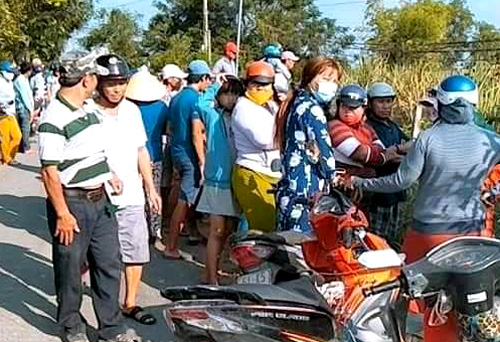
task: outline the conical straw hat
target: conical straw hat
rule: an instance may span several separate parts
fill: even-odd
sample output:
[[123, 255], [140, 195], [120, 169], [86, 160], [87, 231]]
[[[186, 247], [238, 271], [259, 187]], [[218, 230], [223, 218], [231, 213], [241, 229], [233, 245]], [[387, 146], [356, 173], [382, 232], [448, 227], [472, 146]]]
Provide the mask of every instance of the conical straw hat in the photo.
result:
[[164, 85], [154, 76], [150, 74], [146, 67], [143, 67], [136, 73], [130, 78], [128, 86], [127, 85], [126, 96], [127, 98], [132, 100], [144, 102], [151, 102], [159, 100], [166, 96], [167, 91]]

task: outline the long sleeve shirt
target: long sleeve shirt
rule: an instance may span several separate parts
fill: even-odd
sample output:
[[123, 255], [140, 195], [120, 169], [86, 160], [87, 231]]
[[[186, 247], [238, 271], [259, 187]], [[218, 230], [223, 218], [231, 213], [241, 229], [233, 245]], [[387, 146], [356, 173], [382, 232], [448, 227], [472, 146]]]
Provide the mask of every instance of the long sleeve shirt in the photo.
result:
[[453, 124], [441, 121], [421, 134], [398, 169], [396, 173], [385, 177], [374, 179], [355, 179], [354, 184], [368, 191], [384, 193], [392, 193], [407, 189], [418, 180], [419, 182], [413, 213], [413, 229], [425, 234], [464, 234], [472, 232], [477, 232], [483, 227], [485, 210], [480, 200], [480, 189], [488, 171], [500, 158], [500, 138], [496, 133], [487, 131], [476, 126], [472, 121], [462, 124]]
[[241, 97], [238, 101], [233, 111], [232, 118], [232, 127], [237, 155], [236, 164], [240, 165], [254, 171], [262, 173], [275, 178], [280, 178], [281, 173], [272, 171], [272, 163], [280, 160], [280, 151], [274, 146], [275, 116], [267, 107], [257, 105], [246, 97]]
[[26, 110], [31, 113], [34, 109], [34, 101], [32, 92], [30, 87], [29, 80], [22, 74], [15, 79], [14, 84], [14, 88], [16, 95], [16, 104], [17, 108]]

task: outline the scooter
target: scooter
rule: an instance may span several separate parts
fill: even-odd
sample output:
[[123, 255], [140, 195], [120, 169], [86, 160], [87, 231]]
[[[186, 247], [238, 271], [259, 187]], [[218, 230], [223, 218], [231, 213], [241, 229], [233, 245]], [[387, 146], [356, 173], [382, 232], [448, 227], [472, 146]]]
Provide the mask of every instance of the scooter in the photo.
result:
[[432, 300], [434, 306], [433, 310], [442, 323], [446, 322], [446, 314], [452, 310], [456, 312], [458, 317], [461, 340], [471, 342], [494, 342], [500, 340], [500, 297], [496, 296], [500, 289], [500, 240], [481, 237], [459, 237], [439, 245], [426, 254], [423, 259], [402, 268], [400, 276], [387, 282], [366, 288], [363, 293], [368, 297], [398, 290], [403, 295], [413, 299], [423, 299]]
[[314, 286], [313, 282], [304, 275], [294, 280], [275, 285], [238, 285], [222, 287], [202, 286], [166, 288], [162, 291], [162, 295], [173, 302], [165, 308], [165, 318], [168, 326], [174, 333], [176, 341], [195, 342], [252, 342], [256, 341], [269, 342], [318, 342], [337, 341], [333, 314], [328, 304]]
[[[318, 292], [310, 278], [303, 276], [295, 280], [273, 285], [237, 285], [225, 287], [196, 286], [165, 289], [162, 294], [173, 302], [165, 311], [166, 322], [174, 332], [178, 341], [200, 342], [239, 341], [283, 341], [308, 342], [321, 341], [358, 342], [355, 327], [347, 326], [341, 334], [335, 331], [334, 315], [329, 306]], [[435, 298], [437, 313], [443, 317], [453, 308], [458, 314], [462, 339], [471, 342], [494, 342], [500, 340], [500, 298], [494, 295], [499, 292], [500, 270], [500, 240], [477, 237], [463, 237], [451, 240], [434, 248], [423, 259], [402, 268], [400, 275], [384, 283], [364, 288], [363, 293], [368, 299], [397, 291], [398, 296], [414, 299]], [[398, 308], [389, 306], [380, 319], [392, 329], [387, 331], [393, 342], [408, 341], [403, 334], [404, 321], [399, 314]]]
[[388, 318], [393, 310], [402, 321], [399, 325], [406, 336], [414, 341], [421, 341], [421, 315], [407, 314], [408, 301], [398, 295], [397, 290], [374, 297], [365, 298], [362, 293], [363, 287], [379, 284], [400, 274], [401, 258], [384, 240], [368, 231], [368, 222], [364, 214], [341, 192], [334, 190], [328, 194], [317, 197], [312, 207], [310, 220], [315, 233], [314, 238], [289, 233], [266, 235], [253, 235], [232, 239], [232, 257], [240, 267], [242, 274], [236, 281], [241, 284], [274, 284], [292, 279], [298, 274], [311, 273], [319, 291], [327, 300], [332, 310], [340, 332], [348, 331], [351, 338], [361, 342], [387, 342], [394, 341], [400, 333]]

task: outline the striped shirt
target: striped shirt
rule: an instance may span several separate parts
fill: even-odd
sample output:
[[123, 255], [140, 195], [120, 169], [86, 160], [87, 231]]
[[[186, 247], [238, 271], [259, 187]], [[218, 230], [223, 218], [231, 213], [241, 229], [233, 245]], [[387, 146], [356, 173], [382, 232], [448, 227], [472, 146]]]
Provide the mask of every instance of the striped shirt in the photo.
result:
[[[329, 127], [336, 160], [342, 163], [363, 168], [364, 165], [351, 159], [352, 154], [361, 146], [371, 147], [367, 150], [375, 149], [378, 153], [385, 147], [379, 139], [373, 128], [365, 123], [355, 127], [351, 127], [337, 119], [330, 122]], [[370, 160], [370, 156], [367, 156], [366, 160]]]
[[75, 108], [58, 94], [43, 115], [39, 128], [40, 156], [42, 166], [57, 165], [63, 186], [72, 188], [77, 187], [96, 187], [113, 177], [111, 173], [104, 150], [106, 142], [101, 122], [95, 112], [94, 107], [88, 106], [81, 108]]

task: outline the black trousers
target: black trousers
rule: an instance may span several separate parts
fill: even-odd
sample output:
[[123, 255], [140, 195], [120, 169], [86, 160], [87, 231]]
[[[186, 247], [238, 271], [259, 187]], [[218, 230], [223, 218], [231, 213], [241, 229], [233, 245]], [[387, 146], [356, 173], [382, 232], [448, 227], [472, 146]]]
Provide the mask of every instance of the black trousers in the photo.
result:
[[30, 116], [30, 112], [23, 108], [17, 111], [17, 117], [18, 121], [22, 134], [22, 139], [20, 147], [20, 152], [25, 152], [30, 149], [30, 133], [31, 129]]
[[[121, 258], [119, 249], [118, 228], [114, 214], [110, 210], [110, 204], [108, 199], [104, 194], [100, 200], [94, 202], [82, 196], [65, 196], [70, 211], [77, 221], [81, 232], [75, 234], [73, 243], [67, 246], [60, 244], [58, 238], [53, 237], [53, 261], [55, 277], [55, 285], [58, 305], [57, 320], [64, 330], [65, 335], [85, 332], [85, 324], [80, 312], [82, 297], [82, 290], [81, 269], [84, 262], [88, 259], [91, 281], [91, 286], [94, 308], [98, 321], [100, 339], [110, 339], [121, 333], [125, 332], [126, 328], [123, 324], [123, 319], [119, 303], [119, 299], [121, 268]], [[47, 215], [49, 227], [53, 235], [56, 228], [56, 212], [51, 202], [47, 199]]]

